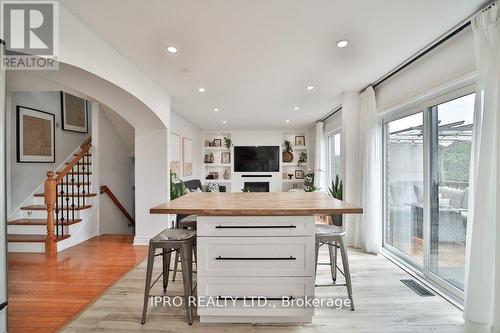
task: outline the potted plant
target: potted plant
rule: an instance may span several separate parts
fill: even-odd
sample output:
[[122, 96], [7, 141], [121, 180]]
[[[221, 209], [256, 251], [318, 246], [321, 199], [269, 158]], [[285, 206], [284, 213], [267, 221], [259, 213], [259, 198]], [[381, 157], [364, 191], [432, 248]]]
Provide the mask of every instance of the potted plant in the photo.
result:
[[294, 155], [292, 154], [293, 150], [292, 146], [290, 141], [286, 140], [285, 140], [282, 146], [283, 151], [282, 154], [282, 160], [284, 163], [288, 163], [293, 161]]
[[186, 193], [186, 187], [182, 181], [178, 178], [176, 173], [170, 171], [170, 200], [174, 200], [183, 195]]
[[[329, 189], [329, 195], [336, 199], [341, 200], [343, 199], [343, 185], [342, 180], [340, 180], [338, 175], [337, 174], [334, 182], [333, 180], [331, 186]], [[332, 215], [332, 221], [334, 225], [338, 226], [342, 226], [342, 215], [340, 214], [336, 214]]]
[[315, 178], [314, 172], [311, 171], [309, 168], [307, 174], [305, 174], [304, 179], [304, 191], [307, 192], [314, 192], [320, 190], [314, 184], [314, 176]]
[[302, 164], [307, 162], [307, 153], [305, 152], [301, 152], [299, 155], [298, 165], [301, 166]]
[[224, 140], [224, 145], [227, 150], [231, 150], [229, 149], [233, 146], [232, 141], [230, 138], [225, 137], [223, 138]]

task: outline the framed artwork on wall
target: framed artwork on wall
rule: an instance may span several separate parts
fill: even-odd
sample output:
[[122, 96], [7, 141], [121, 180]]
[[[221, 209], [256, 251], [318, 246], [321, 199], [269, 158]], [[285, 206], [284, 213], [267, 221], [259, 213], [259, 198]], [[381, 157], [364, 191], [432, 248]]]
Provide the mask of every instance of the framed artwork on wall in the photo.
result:
[[231, 163], [230, 158], [230, 152], [222, 152], [221, 155], [221, 163], [224, 164], [229, 164]]
[[182, 140], [182, 155], [183, 171], [183, 175], [184, 177], [193, 175], [193, 146], [192, 139], [183, 137]]
[[55, 163], [55, 115], [43, 111], [21, 106], [16, 106], [17, 116], [17, 162], [22, 163]]
[[180, 176], [181, 158], [181, 137], [177, 134], [176, 134], [172, 132], [170, 134], [170, 141], [169, 146], [171, 154], [170, 155], [170, 170], [178, 176]]
[[62, 121], [62, 129], [66, 131], [71, 131], [81, 133], [88, 133], [88, 105], [87, 101], [83, 99], [73, 95], [61, 91], [61, 99]]
[[295, 146], [305, 146], [305, 136], [295, 136]]
[[295, 170], [295, 179], [304, 179], [304, 171], [302, 170]]

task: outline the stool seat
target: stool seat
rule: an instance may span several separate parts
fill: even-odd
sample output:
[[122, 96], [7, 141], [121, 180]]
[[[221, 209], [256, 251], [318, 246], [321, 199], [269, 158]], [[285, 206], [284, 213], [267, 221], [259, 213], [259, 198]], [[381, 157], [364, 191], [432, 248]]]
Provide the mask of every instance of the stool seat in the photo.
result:
[[315, 232], [316, 236], [344, 236], [345, 232], [341, 227], [333, 225], [321, 224], [316, 224], [315, 228]]
[[150, 243], [155, 243], [155, 244], [167, 241], [179, 241], [188, 240], [192, 238], [196, 237], [196, 231], [192, 230], [184, 229], [166, 229], [157, 235], [153, 237], [150, 241]]
[[176, 228], [194, 230], [196, 230], [197, 222], [197, 216], [195, 215], [190, 215], [178, 221], [177, 226]]

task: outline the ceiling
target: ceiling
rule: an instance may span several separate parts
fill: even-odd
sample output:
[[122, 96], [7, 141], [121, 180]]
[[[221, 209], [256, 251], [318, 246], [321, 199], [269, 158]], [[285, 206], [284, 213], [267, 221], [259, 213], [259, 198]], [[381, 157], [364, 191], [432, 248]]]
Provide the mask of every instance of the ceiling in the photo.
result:
[[[299, 128], [308, 126], [340, 104], [341, 92], [359, 90], [380, 77], [477, 10], [484, 0], [283, 0], [60, 0], [65, 7], [147, 75], [172, 95], [172, 109], [206, 130], [235, 129], [276, 129]], [[347, 39], [351, 42], [347, 48], [336, 48], [336, 40]], [[163, 48], [168, 45], [175, 45], [179, 50], [178, 54], [168, 54]], [[206, 93], [198, 93], [198, 87], [206, 88]], [[313, 85], [315, 90], [306, 90], [306, 85]]]

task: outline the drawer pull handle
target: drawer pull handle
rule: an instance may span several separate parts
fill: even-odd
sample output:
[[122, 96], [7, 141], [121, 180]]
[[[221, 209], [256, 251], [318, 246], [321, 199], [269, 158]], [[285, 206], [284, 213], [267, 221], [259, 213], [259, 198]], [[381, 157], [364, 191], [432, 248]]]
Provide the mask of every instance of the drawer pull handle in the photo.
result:
[[226, 226], [218, 225], [214, 228], [219, 229], [267, 229], [286, 228], [298, 228], [294, 225], [280, 225], [276, 226], [271, 225], [267, 226]]
[[[228, 301], [226, 300], [234, 301], [232, 300], [240, 301], [257, 299], [260, 297], [253, 296], [239, 297], [223, 296], [219, 296], [218, 295], [217, 300], [223, 300]], [[292, 300], [296, 298], [292, 296], [284, 296], [282, 297], [264, 297], [266, 300], [271, 301], [280, 301], [284, 299]], [[261, 298], [263, 297], [262, 295]]]
[[292, 256], [288, 257], [271, 257], [267, 258], [259, 257], [223, 257], [219, 256], [214, 259], [219, 260], [296, 260], [296, 258]]

